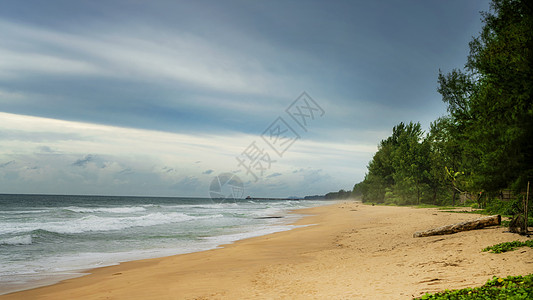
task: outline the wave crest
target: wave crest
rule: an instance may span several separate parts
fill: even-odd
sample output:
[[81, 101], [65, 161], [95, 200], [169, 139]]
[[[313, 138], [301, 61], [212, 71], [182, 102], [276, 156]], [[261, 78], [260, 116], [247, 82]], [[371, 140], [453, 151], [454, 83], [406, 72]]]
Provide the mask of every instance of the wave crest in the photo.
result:
[[28, 245], [32, 244], [32, 236], [30, 235], [22, 235], [20, 236], [16, 236], [8, 238], [0, 239], [0, 245]]
[[75, 207], [66, 207], [65, 209], [73, 212], [80, 213], [93, 213], [97, 212], [114, 213], [128, 213], [141, 212], [146, 211], [146, 207], [134, 206], [132, 207], [103, 207], [97, 208]]
[[197, 216], [193, 216], [176, 212], [164, 214], [159, 212], [140, 216], [124, 217], [103, 217], [94, 215], [90, 215], [77, 219], [59, 222], [37, 223], [14, 224], [10, 227], [1, 228], [0, 233], [9, 234], [39, 230], [63, 234], [75, 234], [87, 232], [99, 232], [120, 230], [133, 227], [145, 227], [172, 223], [176, 223], [194, 220], [198, 219], [215, 218], [223, 217], [223, 215]]

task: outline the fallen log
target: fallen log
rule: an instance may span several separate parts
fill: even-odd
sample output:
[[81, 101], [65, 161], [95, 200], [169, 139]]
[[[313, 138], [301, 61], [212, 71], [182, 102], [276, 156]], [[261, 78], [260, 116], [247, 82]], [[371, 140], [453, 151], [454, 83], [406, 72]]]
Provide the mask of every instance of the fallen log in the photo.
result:
[[488, 226], [499, 225], [501, 224], [501, 215], [493, 215], [459, 223], [444, 226], [424, 231], [415, 232], [413, 236], [416, 237], [423, 237], [437, 235], [443, 235], [457, 233], [457, 232], [473, 230], [483, 228]]

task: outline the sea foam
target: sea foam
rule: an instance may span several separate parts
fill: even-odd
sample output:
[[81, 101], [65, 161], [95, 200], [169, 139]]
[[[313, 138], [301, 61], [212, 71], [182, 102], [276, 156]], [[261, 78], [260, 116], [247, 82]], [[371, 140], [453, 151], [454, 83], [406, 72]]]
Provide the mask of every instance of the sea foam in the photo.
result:
[[125, 229], [133, 227], [143, 227], [182, 222], [206, 218], [214, 218], [223, 217], [220, 214], [208, 216], [193, 216], [182, 213], [175, 212], [171, 213], [162, 213], [158, 212], [140, 216], [126, 217], [103, 217], [94, 215], [90, 215], [77, 219], [62, 221], [40, 223], [28, 223], [2, 224], [2, 228], [0, 228], [0, 234], [9, 234], [25, 232], [31, 232], [37, 230], [43, 230], [63, 234], [72, 234], [88, 232], [94, 232], [113, 231]]
[[30, 245], [32, 242], [32, 236], [30, 235], [22, 235], [20, 236], [16, 236], [8, 238], [0, 239], [0, 245]]
[[113, 213], [122, 214], [127, 213], [131, 213], [147, 211], [145, 207], [133, 206], [135, 207], [107, 207], [97, 208], [75, 207], [66, 207], [65, 209], [73, 212], [82, 213], [92, 213], [96, 212]]

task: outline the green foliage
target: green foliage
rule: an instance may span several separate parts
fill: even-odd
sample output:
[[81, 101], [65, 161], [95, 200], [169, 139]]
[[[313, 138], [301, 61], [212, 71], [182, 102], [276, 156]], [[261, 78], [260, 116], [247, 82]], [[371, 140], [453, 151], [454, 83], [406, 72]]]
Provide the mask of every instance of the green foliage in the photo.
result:
[[371, 201], [379, 203], [398, 204], [400, 205], [421, 203], [422, 198], [426, 194], [429, 187], [428, 180], [430, 176], [430, 169], [431, 163], [427, 158], [430, 154], [430, 145], [424, 141], [424, 132], [422, 131], [420, 123], [411, 123], [407, 124], [401, 123], [394, 127], [392, 135], [388, 138], [381, 141], [377, 151], [368, 166], [368, 171], [364, 181], [360, 184], [365, 187], [362, 189], [363, 201]]
[[519, 198], [515, 198], [508, 201], [502, 201], [498, 199], [494, 199], [488, 200], [485, 206], [485, 211], [490, 214], [497, 214], [509, 216], [514, 215], [521, 212], [522, 206], [522, 202]]
[[522, 299], [531, 299], [533, 296], [533, 274], [523, 276], [510, 276], [506, 278], [502, 278], [494, 277], [481, 287], [473, 288], [467, 288], [459, 290], [446, 290], [446, 291], [434, 294], [426, 294], [418, 299], [487, 299], [511, 299], [515, 300]]
[[337, 192], [331, 192], [326, 194], [324, 198], [328, 200], [343, 199], [347, 199], [351, 197], [351, 193], [350, 191], [346, 191], [342, 189]]
[[481, 33], [470, 42], [470, 53], [468, 57], [465, 71], [455, 70], [445, 75], [439, 74], [439, 91], [448, 107], [463, 156], [470, 158], [468, 163], [463, 161], [462, 167], [476, 190], [495, 191], [503, 188], [512, 187], [519, 189], [524, 187], [527, 180], [532, 178], [533, 154], [532, 134], [533, 124], [533, 102], [531, 96], [533, 78], [531, 69], [532, 59], [531, 47], [533, 33], [531, 3], [525, 0], [494, 0], [491, 5], [491, 11], [482, 13], [484, 25]]
[[448, 104], [448, 110], [454, 118], [469, 119], [470, 117], [470, 103], [469, 98], [474, 91], [475, 85], [471, 76], [464, 73], [461, 70], [455, 69], [447, 74], [442, 74], [439, 69], [439, 73], [438, 79], [439, 85], [438, 91], [442, 96], [442, 101]]
[[509, 251], [512, 251], [519, 247], [523, 247], [525, 246], [533, 248], [533, 240], [529, 240], [524, 242], [519, 241], [507, 242], [502, 243], [487, 247], [482, 250], [484, 252], [490, 251], [493, 253], [501, 253]]
[[357, 198], [361, 197], [363, 195], [364, 191], [364, 187], [362, 183], [357, 183], [359, 184], [355, 184], [352, 191], [352, 197]]
[[498, 214], [515, 214], [519, 212], [516, 200], [505, 204], [496, 197], [501, 189], [511, 189], [516, 195], [525, 189], [527, 181], [533, 181], [533, 101], [531, 96], [533, 83], [532, 55], [533, 19], [532, 2], [525, 0], [492, 0], [490, 11], [482, 13], [483, 29], [469, 44], [470, 52], [464, 69], [454, 69], [448, 73], [439, 72], [437, 89], [446, 105], [449, 115], [438, 119], [431, 124], [429, 132], [424, 133], [419, 123], [399, 124], [393, 128], [391, 136], [379, 143], [378, 150], [368, 165], [368, 171], [363, 182], [357, 185], [363, 201], [399, 205], [423, 203], [454, 206], [460, 195], [476, 202], [476, 206]]

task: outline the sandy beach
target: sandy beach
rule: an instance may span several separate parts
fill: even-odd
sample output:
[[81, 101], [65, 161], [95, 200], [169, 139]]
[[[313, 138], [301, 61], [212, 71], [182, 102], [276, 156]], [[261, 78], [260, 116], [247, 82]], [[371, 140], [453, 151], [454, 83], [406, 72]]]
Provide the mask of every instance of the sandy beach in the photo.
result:
[[413, 232], [480, 217], [479, 215], [443, 212], [436, 209], [422, 209], [402, 207], [369, 206], [357, 202], [347, 201], [297, 212], [309, 215], [295, 224], [307, 226], [288, 231], [240, 241], [214, 250], [154, 259], [135, 261], [88, 271], [90, 275], [64, 281], [53, 285], [1, 296], [0, 299], [409, 299], [430, 292], [481, 285], [494, 276], [522, 275], [533, 273], [533, 249], [526, 247], [510, 252], [499, 254], [480, 252], [483, 248], [498, 243], [528, 238], [506, 232], [506, 228], [494, 227], [448, 235], [419, 238], [412, 238]]

